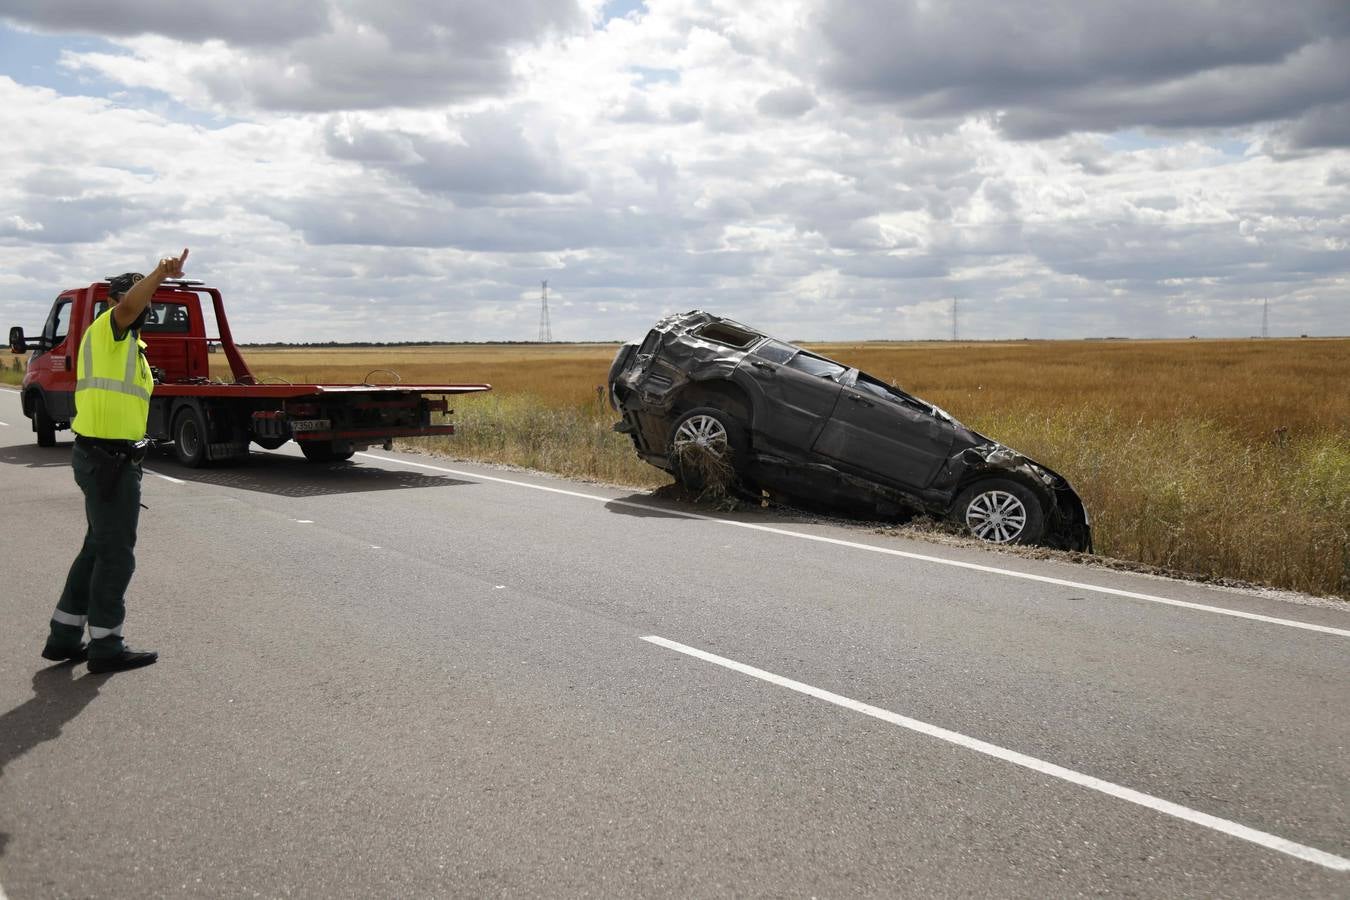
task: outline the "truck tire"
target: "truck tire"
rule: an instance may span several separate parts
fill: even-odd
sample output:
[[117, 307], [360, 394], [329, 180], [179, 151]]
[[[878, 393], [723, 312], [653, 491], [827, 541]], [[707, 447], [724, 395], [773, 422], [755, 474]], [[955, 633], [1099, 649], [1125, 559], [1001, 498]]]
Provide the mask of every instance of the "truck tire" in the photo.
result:
[[317, 463], [347, 461], [353, 456], [355, 451], [353, 445], [347, 441], [333, 442], [329, 443], [309, 441], [307, 442], [298, 442], [307, 461]]
[[34, 399], [34, 413], [33, 422], [37, 437], [37, 446], [42, 447], [52, 447], [56, 445], [55, 434], [56, 430], [55, 423], [48, 413], [44, 399], [40, 393]]
[[208, 437], [204, 420], [199, 410], [192, 406], [186, 406], [179, 411], [174, 419], [173, 434], [175, 454], [180, 463], [191, 468], [201, 468], [207, 461], [206, 445]]

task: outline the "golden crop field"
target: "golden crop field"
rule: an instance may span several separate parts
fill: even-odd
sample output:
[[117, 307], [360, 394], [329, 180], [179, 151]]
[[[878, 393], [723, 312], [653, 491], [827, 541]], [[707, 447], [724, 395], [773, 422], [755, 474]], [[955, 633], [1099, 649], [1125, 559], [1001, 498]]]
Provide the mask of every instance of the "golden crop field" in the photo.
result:
[[[1256, 341], [1118, 341], [961, 343], [849, 343], [816, 345], [811, 349], [869, 372], [941, 406], [970, 427], [1030, 455], [1069, 478], [1090, 508], [1098, 553], [1211, 577], [1242, 579], [1322, 594], [1350, 595], [1350, 339]], [[254, 349], [245, 351], [255, 374], [268, 380], [361, 382], [373, 369], [394, 369], [405, 383], [486, 382], [495, 385], [492, 394], [456, 399], [458, 435], [433, 443], [434, 451], [648, 488], [668, 482], [664, 473], [637, 461], [628, 439], [609, 430], [616, 417], [597, 397], [616, 347], [605, 345], [491, 345], [342, 349]], [[370, 382], [393, 381], [386, 373], [373, 373]]]

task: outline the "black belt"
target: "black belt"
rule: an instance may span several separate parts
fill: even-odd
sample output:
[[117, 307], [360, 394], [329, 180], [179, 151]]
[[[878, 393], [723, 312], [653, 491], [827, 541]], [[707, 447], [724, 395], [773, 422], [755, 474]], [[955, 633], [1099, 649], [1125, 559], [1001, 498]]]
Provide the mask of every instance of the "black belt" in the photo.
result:
[[109, 453], [132, 456], [144, 456], [148, 441], [143, 440], [137, 441], [96, 438], [81, 435], [77, 433], [75, 437], [75, 444], [88, 448], [97, 448]]

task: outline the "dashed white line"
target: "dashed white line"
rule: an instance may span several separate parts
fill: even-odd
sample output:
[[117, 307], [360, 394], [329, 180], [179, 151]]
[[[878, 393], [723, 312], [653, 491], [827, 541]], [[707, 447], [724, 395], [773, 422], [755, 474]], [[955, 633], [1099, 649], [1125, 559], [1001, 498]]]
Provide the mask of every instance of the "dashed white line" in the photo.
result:
[[144, 467], [142, 469], [144, 473], [152, 475], [156, 477], [170, 482], [176, 484], [185, 484], [185, 481], [169, 476], [163, 474]]
[[383, 456], [360, 451], [357, 455], [386, 462], [416, 467], [479, 480], [494, 482], [637, 509], [658, 510], [663, 513], [703, 521], [936, 564], [1009, 577], [1221, 615], [1346, 637], [1350, 637], [1350, 630], [1179, 600], [1164, 597], [939, 557], [764, 525], [721, 518], [535, 484]]
[[1080, 786], [1310, 862], [1338, 871], [1350, 871], [1350, 860], [1330, 853], [1073, 770], [953, 731], [880, 708], [755, 667], [654, 635], [640, 638], [647, 642], [835, 705], [922, 734]]
[[294, 522], [298, 524], [314, 524], [314, 520], [295, 519]]
[[[0, 426], [9, 427], [10, 427], [9, 423], [1, 421], [0, 422]], [[0, 900], [3, 900], [3, 896], [4, 895], [0, 894]]]

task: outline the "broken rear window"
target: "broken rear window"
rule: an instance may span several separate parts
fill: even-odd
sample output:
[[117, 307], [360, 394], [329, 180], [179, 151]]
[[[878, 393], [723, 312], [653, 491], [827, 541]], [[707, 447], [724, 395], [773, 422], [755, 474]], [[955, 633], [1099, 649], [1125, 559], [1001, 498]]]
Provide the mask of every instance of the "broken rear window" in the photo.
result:
[[757, 334], [724, 322], [712, 322], [699, 329], [697, 333], [700, 337], [739, 348], [745, 348], [759, 338]]
[[847, 371], [847, 368], [831, 361], [802, 351], [797, 353], [787, 364], [789, 367], [803, 371], [810, 375], [824, 378], [826, 377], [836, 380]]
[[791, 346], [775, 340], [769, 339], [762, 344], [754, 351], [755, 355], [777, 364], [784, 364], [797, 352], [797, 348]]

